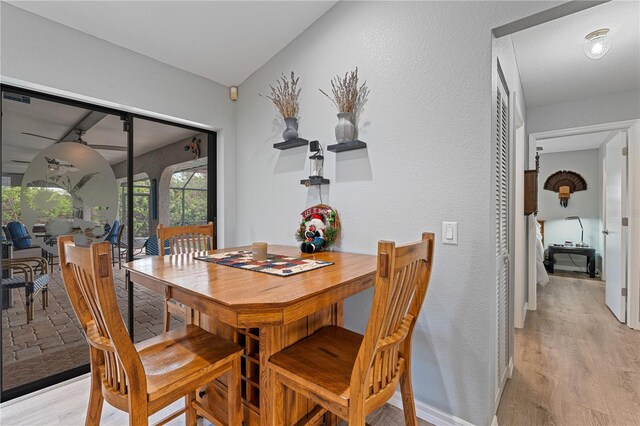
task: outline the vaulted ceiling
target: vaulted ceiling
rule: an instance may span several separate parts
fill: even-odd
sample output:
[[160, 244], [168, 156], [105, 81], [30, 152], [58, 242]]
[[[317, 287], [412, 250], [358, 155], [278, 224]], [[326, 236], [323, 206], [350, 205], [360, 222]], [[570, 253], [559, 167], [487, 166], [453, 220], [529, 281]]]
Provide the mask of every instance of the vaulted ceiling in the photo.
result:
[[46, 18], [184, 70], [228, 86], [240, 84], [332, 7], [337, 1], [8, 1], [13, 5]]

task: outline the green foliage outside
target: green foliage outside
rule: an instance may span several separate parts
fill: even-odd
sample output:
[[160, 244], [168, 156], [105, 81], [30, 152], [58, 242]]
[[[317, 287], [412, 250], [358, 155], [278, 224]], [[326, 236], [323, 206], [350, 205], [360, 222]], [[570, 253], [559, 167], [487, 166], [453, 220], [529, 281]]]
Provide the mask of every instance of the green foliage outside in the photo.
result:
[[[171, 177], [169, 198], [170, 206], [170, 226], [174, 226], [194, 224], [206, 223], [207, 205], [207, 176], [206, 172], [198, 171], [175, 172]], [[184, 193], [184, 211], [182, 199]]]
[[[170, 214], [170, 226], [206, 223], [207, 203], [207, 173], [200, 171], [185, 171], [174, 173], [171, 179], [169, 192]], [[27, 201], [32, 205], [34, 199], [48, 199], [47, 206], [53, 206], [43, 211], [41, 222], [60, 217], [72, 217], [73, 210], [71, 197], [62, 191], [54, 191], [42, 188], [26, 188]], [[150, 183], [149, 178], [134, 182], [134, 237], [148, 237], [150, 233]], [[2, 191], [2, 220], [3, 224], [13, 221], [22, 221], [20, 202], [21, 187], [13, 187], [3, 186]], [[119, 186], [119, 218], [126, 218], [126, 186]], [[184, 212], [182, 199], [184, 192]]]
[[[30, 206], [35, 206], [34, 200], [38, 200], [38, 205], [42, 205], [42, 201], [46, 201], [47, 209], [39, 210], [40, 214], [39, 221], [43, 223], [47, 221], [60, 217], [72, 217], [72, 201], [70, 195], [66, 192], [34, 187], [35, 188], [26, 188], [25, 193], [26, 199]], [[15, 186], [14, 187], [4, 186], [2, 189], [2, 223], [5, 224], [12, 221], [17, 221], [22, 222], [21, 201], [21, 187]]]

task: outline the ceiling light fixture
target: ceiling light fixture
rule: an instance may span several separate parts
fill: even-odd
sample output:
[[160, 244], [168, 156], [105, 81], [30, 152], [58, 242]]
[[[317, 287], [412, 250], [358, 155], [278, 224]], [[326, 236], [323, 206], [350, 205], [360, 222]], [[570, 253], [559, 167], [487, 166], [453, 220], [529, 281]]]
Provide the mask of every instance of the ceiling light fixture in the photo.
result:
[[585, 36], [586, 42], [585, 41], [584, 51], [587, 57], [591, 59], [599, 59], [603, 57], [608, 51], [611, 45], [611, 41], [608, 35], [609, 29], [604, 28], [594, 31], [590, 33]]

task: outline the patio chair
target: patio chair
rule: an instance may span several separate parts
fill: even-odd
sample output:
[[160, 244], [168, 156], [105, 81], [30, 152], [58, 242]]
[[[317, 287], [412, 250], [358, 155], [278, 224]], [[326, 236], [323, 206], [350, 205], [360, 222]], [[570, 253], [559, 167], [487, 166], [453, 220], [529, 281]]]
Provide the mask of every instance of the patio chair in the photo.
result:
[[2, 270], [9, 270], [13, 273], [13, 277], [2, 278], [2, 290], [11, 290], [19, 288], [25, 288], [25, 305], [27, 320], [27, 324], [33, 320], [35, 311], [34, 302], [34, 298], [38, 293], [42, 292], [42, 306], [44, 311], [48, 305], [49, 276], [49, 266], [47, 260], [41, 257], [29, 257], [31, 258], [7, 259], [2, 259]]
[[13, 247], [13, 258], [23, 258], [40, 257], [42, 254], [42, 250], [40, 246], [36, 245], [32, 245], [32, 238], [27, 229], [22, 223], [16, 221], [12, 221], [2, 228], [7, 239], [12, 241]]

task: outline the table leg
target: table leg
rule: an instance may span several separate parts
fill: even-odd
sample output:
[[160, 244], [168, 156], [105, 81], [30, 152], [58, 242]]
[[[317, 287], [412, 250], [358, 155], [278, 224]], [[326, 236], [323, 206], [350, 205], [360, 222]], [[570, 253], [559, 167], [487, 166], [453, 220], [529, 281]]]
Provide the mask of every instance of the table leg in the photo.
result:
[[344, 328], [344, 302], [340, 301], [331, 306], [331, 321], [332, 325], [336, 325]]
[[267, 363], [270, 356], [280, 350], [282, 345], [282, 327], [278, 326], [266, 326], [260, 328], [259, 334], [260, 339], [259, 350], [260, 372], [260, 422], [261, 426], [268, 426], [275, 425], [274, 419], [270, 418], [269, 400], [268, 396], [271, 389], [271, 378], [267, 371]]

